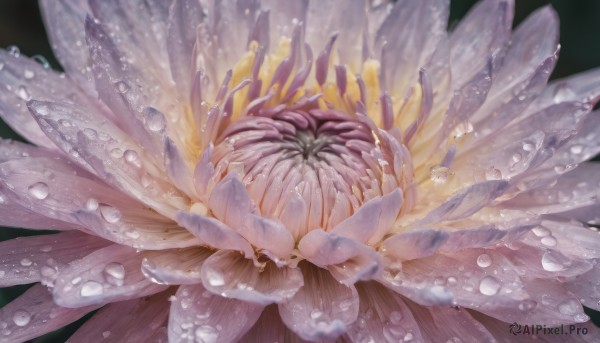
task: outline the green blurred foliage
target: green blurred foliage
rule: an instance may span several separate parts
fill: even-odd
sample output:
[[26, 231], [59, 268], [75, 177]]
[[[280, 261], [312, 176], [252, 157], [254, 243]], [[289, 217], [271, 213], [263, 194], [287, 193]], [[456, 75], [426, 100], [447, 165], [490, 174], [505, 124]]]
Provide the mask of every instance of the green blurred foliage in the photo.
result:
[[[541, 6], [552, 5], [557, 11], [561, 21], [560, 38], [562, 47], [559, 60], [554, 72], [552, 78], [559, 78], [600, 66], [600, 42], [598, 38], [600, 18], [600, 0], [516, 0], [515, 27], [532, 12]], [[40, 55], [45, 57], [54, 69], [60, 70], [60, 66], [54, 57], [47, 39], [36, 0], [0, 0], [0, 48], [6, 48], [13, 45], [18, 47], [23, 54], [29, 56]], [[62, 329], [31, 341], [41, 343], [45, 342], [50, 343], [65, 341], [90, 315]], [[453, 0], [449, 25], [451, 29], [477, 0]], [[10, 301], [25, 291], [29, 285], [6, 288], [0, 291], [0, 306]], [[17, 229], [0, 228], [0, 241], [22, 236], [41, 233]], [[6, 125], [0, 121], [0, 137], [24, 140]], [[600, 324], [600, 316], [598, 312], [588, 311], [596, 323]]]

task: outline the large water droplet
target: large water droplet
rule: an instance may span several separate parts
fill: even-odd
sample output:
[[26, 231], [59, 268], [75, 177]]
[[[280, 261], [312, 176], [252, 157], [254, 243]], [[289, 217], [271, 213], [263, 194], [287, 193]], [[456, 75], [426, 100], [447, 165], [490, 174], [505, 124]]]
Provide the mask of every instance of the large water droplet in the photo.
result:
[[573, 316], [580, 313], [580, 309], [581, 307], [579, 302], [574, 299], [570, 299], [568, 300], [563, 302], [558, 305], [558, 309], [560, 313], [567, 315]]
[[155, 132], [160, 131], [164, 129], [166, 125], [166, 121], [164, 116], [161, 112], [156, 109], [152, 107], [146, 107], [143, 112], [145, 116], [148, 129]]
[[226, 283], [222, 275], [219, 273], [210, 268], [207, 268], [206, 275], [208, 279], [208, 282], [210, 285], [215, 287], [222, 286]]
[[126, 161], [138, 167], [141, 167], [141, 164], [139, 156], [137, 152], [133, 150], [126, 150], [124, 153], [124, 157]]
[[38, 182], [29, 186], [28, 191], [30, 195], [37, 199], [42, 200], [47, 198], [49, 194], [49, 189], [48, 185], [42, 182]]
[[85, 206], [87, 210], [92, 211], [96, 211], [94, 210], [98, 209], [99, 205], [98, 201], [94, 198], [89, 198], [86, 202]]
[[583, 147], [582, 145], [574, 145], [569, 148], [571, 149], [569, 149], [572, 154], [578, 155], [582, 153], [584, 148]]
[[103, 287], [101, 283], [94, 281], [86, 281], [82, 286], [80, 291], [80, 295], [83, 297], [97, 296], [102, 294], [103, 292]]
[[27, 101], [31, 99], [31, 95], [26, 87], [22, 85], [17, 88], [16, 95], [20, 98], [25, 101]]
[[104, 269], [104, 272], [108, 275], [116, 279], [122, 280], [125, 276], [125, 269], [123, 265], [119, 263], [114, 262], [107, 264]]
[[444, 184], [447, 182], [450, 175], [450, 171], [449, 168], [442, 166], [435, 166], [430, 169], [430, 180], [436, 184]]
[[544, 254], [541, 261], [543, 269], [547, 271], [554, 272], [561, 271], [565, 269], [565, 267], [553, 253], [549, 251], [549, 252], [544, 253]]
[[485, 276], [480, 282], [479, 289], [482, 294], [491, 296], [497, 294], [500, 289], [502, 285], [495, 277], [491, 276]]
[[30, 259], [26, 258], [23, 258], [20, 262], [21, 265], [27, 267], [32, 265], [33, 263]]
[[219, 332], [213, 327], [208, 325], [203, 325], [196, 328], [195, 333], [195, 337], [197, 342], [212, 343], [217, 342], [219, 336]]
[[550, 236], [546, 236], [541, 239], [541, 243], [546, 246], [552, 247], [556, 246], [557, 242], [557, 241], [554, 237]]
[[103, 204], [99, 206], [102, 217], [109, 223], [113, 224], [119, 221], [121, 217], [121, 214], [119, 210], [109, 205], [107, 205]]
[[28, 325], [31, 320], [31, 314], [28, 312], [24, 310], [17, 310], [13, 315], [13, 321], [17, 326], [22, 327]]
[[492, 264], [492, 260], [490, 256], [487, 254], [482, 254], [478, 256], [477, 261], [477, 265], [482, 268], [486, 268], [490, 266]]
[[550, 232], [547, 228], [543, 227], [535, 227], [537, 228], [533, 228], [532, 231], [537, 237], [544, 237], [549, 235], [550, 233]]

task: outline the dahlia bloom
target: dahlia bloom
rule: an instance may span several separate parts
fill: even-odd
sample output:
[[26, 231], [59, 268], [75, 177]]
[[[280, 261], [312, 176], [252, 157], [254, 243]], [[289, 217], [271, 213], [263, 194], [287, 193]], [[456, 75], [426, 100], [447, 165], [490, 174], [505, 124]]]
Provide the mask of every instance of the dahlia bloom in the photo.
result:
[[0, 144], [0, 225], [60, 232], [0, 242], [0, 285], [37, 284], [0, 310], [0, 342], [24, 341], [56, 329], [99, 309], [72, 337], [70, 341], [269, 342], [324, 341], [375, 342], [458, 342], [511, 341], [509, 323], [553, 326], [576, 323], [590, 332], [569, 339], [591, 340], [596, 330], [581, 306], [599, 309], [600, 239], [594, 225], [599, 222], [600, 165], [584, 162], [600, 152], [599, 115], [591, 110], [600, 97], [600, 69], [546, 84], [558, 56], [558, 21], [550, 7], [540, 8], [511, 33], [513, 0], [483, 0], [448, 34], [448, 1], [244, 0], [105, 1], [41, 0], [41, 5], [53, 48], [66, 73], [57, 73], [13, 51], [0, 51], [0, 115], [32, 145], [3, 140]]

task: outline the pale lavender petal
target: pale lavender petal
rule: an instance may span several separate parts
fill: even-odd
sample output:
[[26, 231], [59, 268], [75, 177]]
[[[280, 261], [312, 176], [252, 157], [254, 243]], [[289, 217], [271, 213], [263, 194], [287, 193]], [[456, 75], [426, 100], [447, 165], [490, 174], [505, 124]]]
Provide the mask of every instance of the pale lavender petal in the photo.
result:
[[177, 216], [177, 222], [182, 226], [189, 230], [193, 234], [203, 243], [218, 249], [235, 250], [242, 252], [247, 258], [251, 258], [254, 254], [253, 250], [249, 243], [241, 236], [231, 228], [219, 221], [212, 218], [184, 212], [179, 212]]
[[[383, 84], [388, 90], [393, 91], [400, 96], [404, 96], [408, 89], [417, 81], [419, 68], [424, 66], [440, 40], [446, 37], [446, 28], [449, 12], [449, 1], [443, 0], [434, 0], [418, 1], [402, 0], [396, 2], [393, 8], [379, 28], [376, 35], [376, 54], [381, 53], [382, 71]], [[407, 46], [412, 47], [407, 50]], [[399, 59], [403, 63], [398, 63]]]
[[182, 155], [175, 143], [168, 137], [165, 141], [164, 155], [165, 157], [165, 166], [169, 176], [173, 182], [181, 191], [185, 193], [191, 198], [199, 198], [194, 185], [193, 171], [193, 167]]
[[201, 268], [204, 261], [214, 252], [200, 247], [190, 247], [192, 248], [152, 251], [147, 251], [142, 253], [143, 257], [141, 267], [142, 273], [151, 281], [158, 284], [180, 285], [183, 284], [196, 284], [202, 282], [201, 273]]
[[54, 53], [64, 70], [68, 73], [69, 77], [73, 79], [86, 90], [90, 94], [95, 94], [91, 80], [90, 70], [88, 66], [89, 55], [85, 43], [85, 32], [82, 30], [86, 14], [90, 12], [87, 1], [51, 0], [42, 0], [40, 3], [41, 10], [50, 43]]
[[112, 303], [102, 308], [91, 318], [87, 321], [70, 337], [68, 341], [73, 343], [82, 342], [96, 342], [120, 340], [130, 342], [158, 342], [157, 338], [161, 336], [163, 330], [166, 330], [168, 319], [170, 302], [168, 302], [168, 298], [173, 292], [167, 291], [165, 292], [148, 297]]
[[180, 286], [171, 304], [169, 316], [168, 332], [169, 342], [207, 341], [212, 342], [235, 342], [244, 336], [257, 321], [263, 309], [263, 306], [234, 299], [229, 299], [210, 293], [199, 284], [191, 286]]
[[420, 230], [403, 233], [395, 234], [383, 241], [379, 249], [380, 252], [385, 256], [389, 256], [401, 260], [409, 260], [429, 256], [436, 252], [448, 239], [449, 235], [446, 231], [432, 230]]
[[356, 322], [351, 325], [348, 330], [348, 335], [351, 340], [355, 342], [391, 342], [414, 341], [419, 342], [423, 341], [420, 331], [420, 323], [416, 321], [411, 312], [404, 299], [399, 295], [379, 284], [374, 282], [360, 283], [356, 285], [360, 298], [360, 303], [359, 316]]
[[235, 229], [242, 226], [244, 221], [244, 217], [256, 211], [255, 206], [248, 194], [244, 185], [235, 177], [229, 177], [216, 185], [213, 189], [208, 203], [209, 207], [216, 217], [224, 223]]
[[364, 204], [352, 215], [335, 226], [331, 231], [332, 234], [343, 236], [365, 243], [373, 244], [380, 241], [383, 236], [390, 230], [395, 223], [400, 211], [402, 204], [402, 192], [397, 190], [383, 196], [372, 199]]
[[81, 258], [96, 250], [108, 246], [110, 242], [76, 231], [72, 231], [57, 234], [28, 237], [21, 237], [0, 243], [0, 250], [6, 252], [0, 259], [0, 287], [38, 282], [45, 278], [52, 278], [57, 272], [71, 262]]
[[284, 260], [290, 256], [295, 245], [294, 239], [289, 231], [280, 221], [266, 218], [255, 215], [250, 215], [245, 218], [246, 222], [241, 228], [237, 229], [238, 233], [243, 236], [246, 240], [271, 258]]
[[136, 250], [125, 246], [113, 245], [96, 251], [80, 260], [74, 261], [67, 267], [59, 271], [53, 286], [54, 301], [61, 306], [75, 308], [95, 304], [101, 304], [151, 295], [165, 290], [166, 286], [157, 285], [146, 279], [140, 269], [142, 257]]
[[486, 182], [477, 183], [463, 190], [458, 192], [437, 208], [432, 211], [424, 218], [413, 225], [415, 227], [434, 224], [444, 221], [460, 219], [471, 215], [488, 205], [495, 199], [501, 195], [508, 188], [508, 182], [504, 181], [484, 181]]
[[229, 251], [219, 251], [212, 255], [203, 263], [201, 272], [203, 285], [207, 290], [225, 297], [265, 305], [284, 302], [291, 298], [303, 285], [303, 276], [299, 268], [278, 267], [273, 263], [268, 263], [259, 269], [252, 260], [246, 259], [237, 252]]
[[86, 314], [98, 308], [98, 306], [93, 306], [81, 307], [72, 309], [58, 306], [53, 300], [51, 294], [45, 286], [38, 284], [32, 287], [19, 297], [0, 309], [0, 323], [3, 323], [1, 331], [3, 335], [0, 341], [5, 342], [24, 342], [35, 338], [63, 327], [77, 320]]
[[359, 297], [355, 287], [342, 285], [338, 282], [325, 270], [306, 264], [301, 264], [305, 281], [304, 286], [287, 302], [279, 305], [279, 312], [285, 325], [303, 339], [311, 341], [330, 339], [335, 339], [346, 331], [349, 325], [357, 319], [359, 310]]
[[169, 60], [169, 64], [172, 78], [177, 86], [178, 93], [187, 101], [195, 95], [190, 94], [191, 86], [195, 69], [194, 60], [192, 62], [194, 46], [196, 39], [198, 25], [206, 19], [201, 5], [198, 0], [176, 0], [170, 6], [167, 30], [168, 37], [166, 41]]
[[304, 343], [305, 341], [301, 339], [288, 329], [282, 321], [276, 305], [270, 305], [265, 308], [257, 322], [252, 328], [239, 342], [242, 343], [269, 342], [283, 342]]
[[298, 249], [303, 258], [320, 267], [327, 268], [338, 281], [346, 285], [350, 285], [360, 280], [369, 280], [375, 278], [380, 271], [380, 262], [379, 257], [373, 249], [354, 240], [345, 237], [332, 234], [319, 230], [313, 230], [303, 237], [298, 245]]

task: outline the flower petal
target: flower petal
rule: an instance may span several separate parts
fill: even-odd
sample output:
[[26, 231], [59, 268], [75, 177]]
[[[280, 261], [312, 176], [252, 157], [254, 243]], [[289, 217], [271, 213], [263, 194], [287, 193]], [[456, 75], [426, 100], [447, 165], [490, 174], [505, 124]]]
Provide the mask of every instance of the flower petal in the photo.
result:
[[394, 224], [399, 214], [402, 203], [402, 193], [397, 189], [383, 196], [372, 199], [364, 204], [352, 215], [334, 227], [331, 231], [332, 234], [343, 236], [365, 243], [373, 244], [380, 241], [383, 236], [389, 231]]
[[246, 240], [231, 228], [219, 221], [212, 218], [198, 215], [181, 211], [177, 216], [177, 220], [178, 224], [186, 228], [205, 244], [218, 249], [231, 250], [235, 250], [243, 252], [248, 259], [255, 255], [251, 246]]
[[151, 281], [158, 284], [180, 285], [185, 284], [196, 284], [202, 282], [201, 273], [201, 269], [203, 262], [213, 253], [210, 250], [199, 247], [192, 247], [190, 248], [154, 251], [147, 251], [142, 253], [143, 257], [141, 268], [143, 274]]
[[92, 318], [87, 321], [69, 338], [69, 342], [92, 342], [106, 340], [120, 340], [130, 342], [158, 341], [157, 339], [165, 331], [168, 320], [169, 306], [168, 297], [173, 293], [168, 291], [148, 297], [112, 303], [100, 309]]
[[255, 212], [255, 206], [248, 194], [244, 185], [235, 177], [228, 177], [214, 186], [208, 204], [211, 210], [218, 219], [232, 228], [236, 229], [242, 226], [245, 216]]
[[360, 280], [369, 280], [377, 276], [380, 271], [380, 260], [375, 250], [356, 241], [345, 237], [332, 234], [319, 230], [313, 230], [303, 237], [298, 246], [299, 251], [304, 258], [317, 266], [328, 269], [337, 280], [343, 284], [350, 285]]
[[303, 286], [303, 277], [301, 272], [298, 268], [278, 267], [273, 263], [267, 263], [261, 271], [254, 264], [252, 260], [246, 259], [237, 252], [227, 251], [219, 251], [208, 258], [202, 265], [202, 281], [205, 288], [214, 293], [222, 296], [265, 305], [284, 302], [293, 296]]
[[417, 231], [396, 234], [383, 241], [379, 249], [385, 256], [392, 256], [397, 259], [402, 260], [409, 260], [429, 256], [436, 252], [448, 239], [449, 235], [447, 232], [438, 230], [421, 230]]
[[0, 273], [2, 277], [0, 281], [0, 287], [39, 282], [44, 277], [52, 277], [60, 268], [64, 268], [68, 263], [81, 258], [93, 251], [108, 246], [110, 242], [76, 231], [72, 231], [57, 234], [28, 237], [20, 237], [0, 243], [0, 251], [6, 252], [0, 259]]
[[166, 289], [166, 286], [162, 286], [152, 283], [146, 279], [139, 268], [142, 257], [133, 248], [117, 245], [113, 245], [96, 251], [80, 260], [72, 262], [69, 266], [58, 273], [53, 288], [54, 301], [59, 305], [65, 307], [79, 307], [123, 300], [154, 294]]
[[3, 323], [2, 328], [3, 337], [2, 340], [8, 342], [24, 342], [60, 328], [77, 320], [86, 314], [98, 308], [98, 306], [89, 306], [72, 309], [59, 306], [53, 300], [47, 288], [40, 284], [36, 284], [19, 297], [0, 309], [0, 323]]
[[420, 331], [420, 323], [416, 321], [404, 300], [397, 294], [377, 283], [373, 282], [366, 283], [358, 283], [357, 288], [360, 298], [360, 305], [359, 316], [356, 322], [351, 325], [348, 330], [348, 336], [352, 341], [361, 342], [396, 342], [409, 341], [413, 340], [417, 342], [423, 341]]
[[300, 264], [301, 268], [305, 277], [305, 285], [287, 302], [279, 305], [279, 312], [285, 325], [303, 339], [313, 341], [327, 339], [335, 339], [346, 331], [348, 326], [358, 318], [359, 300], [358, 294], [354, 286], [345, 286], [336, 281], [327, 271], [307, 264]]
[[234, 342], [240, 339], [257, 321], [262, 311], [263, 306], [234, 299], [224, 298], [206, 291], [202, 285], [180, 286], [171, 304], [168, 329], [169, 342], [207, 341], [212, 342]]
[[246, 222], [241, 228], [237, 230], [245, 239], [255, 247], [259, 249], [263, 249], [263, 252], [271, 258], [284, 260], [290, 256], [295, 245], [294, 239], [286, 227], [280, 222], [276, 220], [270, 219], [255, 215], [249, 215], [245, 218]]

